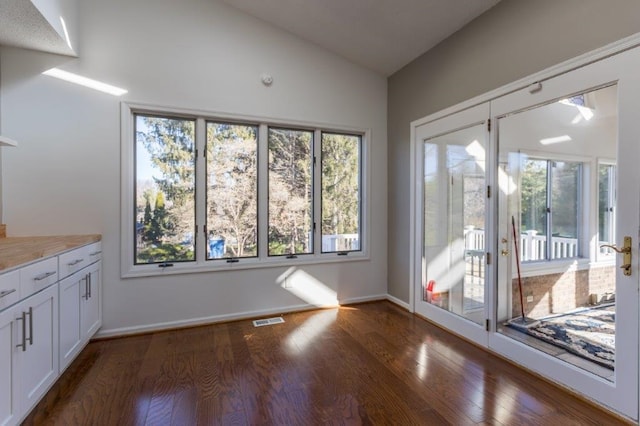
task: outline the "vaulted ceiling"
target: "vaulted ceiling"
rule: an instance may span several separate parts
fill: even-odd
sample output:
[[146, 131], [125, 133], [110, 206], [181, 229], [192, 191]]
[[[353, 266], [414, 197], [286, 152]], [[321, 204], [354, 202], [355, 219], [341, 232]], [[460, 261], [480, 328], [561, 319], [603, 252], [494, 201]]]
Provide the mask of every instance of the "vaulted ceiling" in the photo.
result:
[[[501, 0], [259, 0], [221, 0], [229, 5], [337, 54], [353, 62], [386, 76], [390, 75], [455, 32]], [[8, 45], [69, 55], [73, 53], [59, 33], [55, 31], [30, 0], [1, 0], [0, 5], [0, 45]]]
[[475, 18], [499, 2], [499, 0], [259, 0], [222, 0], [228, 4], [340, 55], [358, 64], [387, 76], [401, 68], [461, 28]]

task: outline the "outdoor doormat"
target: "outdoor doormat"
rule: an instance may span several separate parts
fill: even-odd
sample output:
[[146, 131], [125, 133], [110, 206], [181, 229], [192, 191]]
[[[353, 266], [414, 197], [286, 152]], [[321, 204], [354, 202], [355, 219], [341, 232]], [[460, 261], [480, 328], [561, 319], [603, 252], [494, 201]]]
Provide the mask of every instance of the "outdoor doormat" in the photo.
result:
[[569, 313], [540, 319], [540, 324], [530, 328], [518, 327], [517, 323], [506, 325], [560, 348], [610, 369], [614, 370], [615, 348], [615, 304], [593, 308], [587, 308]]

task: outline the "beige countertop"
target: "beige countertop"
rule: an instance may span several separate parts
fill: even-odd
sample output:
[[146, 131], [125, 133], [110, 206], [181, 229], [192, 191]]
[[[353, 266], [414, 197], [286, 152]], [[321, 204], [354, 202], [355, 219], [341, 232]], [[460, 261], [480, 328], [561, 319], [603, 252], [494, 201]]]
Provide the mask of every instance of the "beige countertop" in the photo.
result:
[[100, 234], [91, 234], [89, 235], [49, 236], [23, 237], [12, 237], [0, 238], [0, 272], [6, 269], [12, 268], [35, 261], [39, 259], [57, 255], [68, 250], [102, 240]]

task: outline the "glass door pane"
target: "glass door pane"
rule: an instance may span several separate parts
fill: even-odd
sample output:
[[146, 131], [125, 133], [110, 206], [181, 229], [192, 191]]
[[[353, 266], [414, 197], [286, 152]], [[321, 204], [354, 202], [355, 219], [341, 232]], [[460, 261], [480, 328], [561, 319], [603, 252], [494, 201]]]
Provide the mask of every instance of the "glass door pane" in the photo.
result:
[[424, 160], [423, 255], [425, 262], [422, 283], [422, 301], [460, 316], [477, 324], [485, 324], [485, 210], [486, 190], [485, 169], [485, 142], [486, 126], [476, 125], [424, 140], [423, 145]]
[[616, 271], [615, 258], [600, 255], [600, 248], [593, 243], [610, 237], [610, 208], [613, 212], [610, 169], [598, 170], [598, 158], [615, 159], [617, 150], [617, 87], [613, 85], [550, 102], [498, 118], [498, 152], [507, 187], [501, 189], [499, 216], [503, 258], [500, 274], [497, 331], [551, 356], [609, 380], [614, 379], [616, 344]]

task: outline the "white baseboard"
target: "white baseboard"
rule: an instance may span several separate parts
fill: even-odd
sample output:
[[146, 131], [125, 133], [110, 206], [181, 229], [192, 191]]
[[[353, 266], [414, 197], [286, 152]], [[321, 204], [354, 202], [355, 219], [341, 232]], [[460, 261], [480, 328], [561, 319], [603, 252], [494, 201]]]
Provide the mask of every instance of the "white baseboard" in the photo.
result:
[[399, 299], [389, 294], [386, 295], [386, 300], [387, 300], [407, 310], [407, 311], [412, 312], [411, 310], [411, 306], [410, 304]]
[[[230, 314], [209, 316], [192, 319], [166, 322], [137, 326], [108, 329], [100, 329], [94, 336], [95, 339], [117, 337], [173, 329], [182, 328], [224, 322], [240, 320], [265, 316], [283, 314], [291, 312], [335, 307], [330, 305], [320, 306], [309, 304], [303, 304], [291, 306], [264, 310], [248, 311]], [[349, 298], [341, 300], [339, 304], [354, 304], [387, 299], [387, 294], [380, 294], [377, 295]]]
[[386, 300], [387, 296], [387, 294], [380, 294], [376, 295], [366, 296], [360, 297], [356, 297], [344, 299], [340, 300], [340, 305], [345, 305], [352, 304], [363, 303], [382, 300]]
[[152, 332], [170, 329], [182, 328], [216, 323], [232, 321], [271, 315], [275, 315], [292, 312], [325, 308], [309, 304], [303, 304], [291, 306], [264, 310], [250, 311], [230, 314], [209, 316], [192, 319], [166, 322], [137, 326], [108, 329], [100, 329], [93, 338], [101, 338], [118, 337], [136, 334]]

